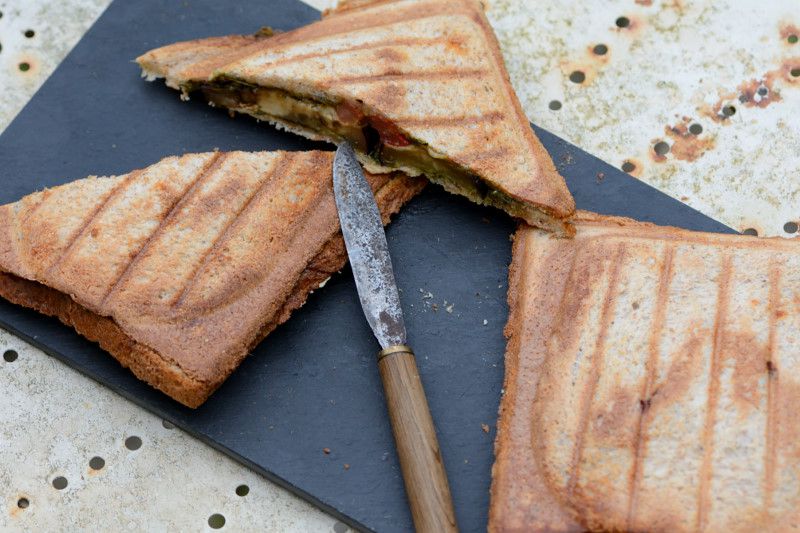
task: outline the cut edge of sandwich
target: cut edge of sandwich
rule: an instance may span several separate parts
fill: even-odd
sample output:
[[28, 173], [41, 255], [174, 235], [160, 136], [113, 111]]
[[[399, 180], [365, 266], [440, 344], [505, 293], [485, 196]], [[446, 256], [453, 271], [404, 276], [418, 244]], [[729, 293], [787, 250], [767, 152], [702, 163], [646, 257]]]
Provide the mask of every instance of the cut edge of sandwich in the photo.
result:
[[[98, 314], [74, 300], [70, 295], [34, 280], [22, 277], [26, 272], [22, 264], [18, 275], [0, 268], [0, 296], [12, 303], [33, 309], [45, 315], [55, 317], [90, 341], [95, 342], [138, 378], [166, 394], [187, 407], [196, 408], [205, 402], [227, 378], [229, 373], [221, 374], [211, 379], [201, 379], [186, 370], [177, 362], [129, 336], [119, 324], [111, 317]], [[232, 366], [234, 368], [270, 333], [289, 318], [292, 312], [302, 306], [313, 291], [323, 286], [331, 277], [345, 266], [347, 258], [341, 231], [337, 231], [325, 244], [296, 279], [288, 297], [270, 319], [239, 352]], [[378, 190], [375, 195], [384, 225], [406, 203], [424, 188], [426, 181], [400, 174]]]
[[[523, 308], [526, 300], [532, 297], [526, 280], [530, 275], [526, 269], [525, 260], [526, 248], [529, 244], [524, 237], [524, 232], [529, 230], [542, 231], [520, 222], [512, 238], [512, 260], [509, 266], [507, 302], [509, 313], [503, 332], [506, 342], [504, 357], [505, 370], [503, 380], [503, 393], [499, 404], [495, 438], [493, 446], [494, 460], [491, 470], [490, 501], [487, 529], [490, 533], [499, 533], [509, 531], [556, 531], [560, 533], [578, 533], [584, 531], [583, 527], [577, 524], [550, 492], [536, 466], [536, 471], [519, 471], [519, 459], [528, 451], [513, 438], [513, 434], [520, 431], [516, 426], [521, 423], [530, 431], [530, 418], [521, 422], [519, 398], [530, 398], [536, 396], [538, 381], [529, 382], [532, 366], [538, 369], [544, 364], [544, 359], [540, 357], [535, 365], [523, 365], [523, 336], [526, 332], [526, 321], [552, 322], [552, 316], [542, 315], [535, 318], [526, 315]], [[581, 210], [575, 212], [575, 219], [601, 222], [602, 216]], [[538, 333], [550, 327], [533, 328], [542, 347], [546, 344], [546, 337]], [[530, 506], [519, 500], [524, 497], [532, 498], [536, 503]], [[629, 219], [614, 219], [621, 224]]]
[[449, 192], [463, 196], [475, 203], [500, 209], [513, 216], [561, 237], [572, 237], [575, 231], [569, 219], [574, 211], [574, 203], [562, 205], [555, 197], [551, 206], [518, 197], [495, 183], [491, 183], [448, 158], [394, 123], [377, 110], [370, 108], [363, 103], [330, 98], [312, 90], [305, 91], [299, 87], [291, 88], [258, 86], [222, 73], [216, 73], [206, 82], [194, 82], [173, 78], [146, 54], [136, 59], [147, 82], [163, 78], [167, 86], [180, 91], [182, 100], [189, 100], [189, 94], [200, 91], [212, 106], [226, 108], [234, 112], [246, 114], [282, 129], [316, 141], [326, 141], [338, 144], [346, 140], [352, 144], [360, 161], [369, 172], [384, 173], [399, 170], [411, 176], [423, 175]]

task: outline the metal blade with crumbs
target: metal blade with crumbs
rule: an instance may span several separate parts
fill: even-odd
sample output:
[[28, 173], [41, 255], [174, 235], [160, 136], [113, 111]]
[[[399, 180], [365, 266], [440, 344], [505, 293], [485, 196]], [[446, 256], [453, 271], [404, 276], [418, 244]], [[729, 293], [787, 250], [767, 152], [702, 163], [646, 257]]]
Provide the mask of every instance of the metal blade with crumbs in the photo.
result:
[[406, 344], [406, 331], [387, 243], [378, 208], [371, 189], [351, 146], [344, 142], [338, 148], [334, 159], [333, 186], [342, 231], [364, 314], [382, 348], [378, 355], [379, 368], [385, 391], [388, 409], [415, 528], [419, 532], [441, 532], [458, 531], [448, 483], [434, 427], [412, 350]]
[[379, 211], [371, 189], [350, 145], [344, 143], [336, 152], [333, 177], [335, 197], [342, 231], [361, 303], [367, 320], [382, 348], [406, 344], [406, 331], [387, 243]]

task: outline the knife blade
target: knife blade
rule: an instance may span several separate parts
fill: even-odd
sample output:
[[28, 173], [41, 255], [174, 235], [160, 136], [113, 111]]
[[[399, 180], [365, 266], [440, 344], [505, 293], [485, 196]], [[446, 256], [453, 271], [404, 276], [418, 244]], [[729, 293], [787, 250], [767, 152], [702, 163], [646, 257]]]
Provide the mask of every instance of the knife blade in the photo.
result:
[[334, 195], [347, 252], [364, 314], [382, 349], [378, 355], [378, 365], [385, 392], [388, 411], [415, 529], [419, 532], [456, 532], [457, 526], [449, 486], [434, 426], [412, 350], [406, 344], [406, 331], [390, 255], [379, 211], [371, 189], [350, 144], [344, 143], [339, 146], [334, 157], [333, 180]]
[[383, 348], [406, 344], [406, 331], [392, 264], [380, 214], [371, 189], [350, 144], [342, 144], [335, 154], [333, 178], [335, 199], [339, 215], [340, 223], [362, 307], [368, 322], [380, 344]]

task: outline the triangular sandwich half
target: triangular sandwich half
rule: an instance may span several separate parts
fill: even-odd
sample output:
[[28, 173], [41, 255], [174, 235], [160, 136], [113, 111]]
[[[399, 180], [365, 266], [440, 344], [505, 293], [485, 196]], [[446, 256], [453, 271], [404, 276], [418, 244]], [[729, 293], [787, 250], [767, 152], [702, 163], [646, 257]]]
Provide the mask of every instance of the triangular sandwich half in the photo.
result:
[[231, 36], [178, 43], [148, 52], [137, 59], [148, 79], [165, 78], [168, 85], [186, 94], [198, 92], [215, 105], [251, 115], [310, 138], [353, 142], [365, 167], [376, 172], [399, 168], [412, 175], [425, 174], [430, 180], [479, 203], [498, 207], [529, 223], [563, 235], [573, 232], [566, 219], [574, 212], [574, 202], [564, 182], [531, 127], [510, 84], [496, 38], [477, 0], [380, 0], [369, 2], [350, 2], [327, 14], [321, 21], [290, 32], [269, 36]]
[[[215, 152], [169, 157], [145, 169], [114, 177], [91, 177], [30, 195], [17, 202], [0, 207], [0, 297], [56, 317], [102, 347], [143, 380], [191, 408], [201, 405], [263, 337], [288, 318], [291, 312], [304, 303], [308, 294], [344, 265], [346, 258], [332, 191], [332, 152]], [[385, 220], [424, 186], [424, 180], [398, 174], [368, 175]]]
[[516, 233], [509, 287], [510, 317], [507, 326], [506, 380], [498, 427], [489, 524], [489, 531], [564, 532], [603, 531], [653, 532], [780, 532], [796, 530], [800, 520], [800, 323], [800, 240], [770, 239], [694, 232], [579, 212], [574, 240], [555, 239], [539, 230], [524, 227]]

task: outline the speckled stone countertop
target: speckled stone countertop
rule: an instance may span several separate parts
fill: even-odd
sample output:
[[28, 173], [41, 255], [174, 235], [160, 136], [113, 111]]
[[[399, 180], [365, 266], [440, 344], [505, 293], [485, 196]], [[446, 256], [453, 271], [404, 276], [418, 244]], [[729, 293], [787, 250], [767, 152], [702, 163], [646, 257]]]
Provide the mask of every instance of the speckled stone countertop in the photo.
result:
[[[586, 0], [581, 2], [488, 0], [489, 16], [501, 42], [512, 81], [531, 120], [732, 227], [764, 235], [795, 236], [800, 215], [800, 72], [800, 13], [796, 1], [722, 0]], [[0, 530], [140, 530], [345, 531], [345, 525], [11, 335], [0, 331], [0, 482], [3, 506], [0, 512]], [[0, 0], [0, 131], [4, 129], [107, 5], [107, 0]], [[306, 0], [319, 9], [331, 6], [333, 0]]]

